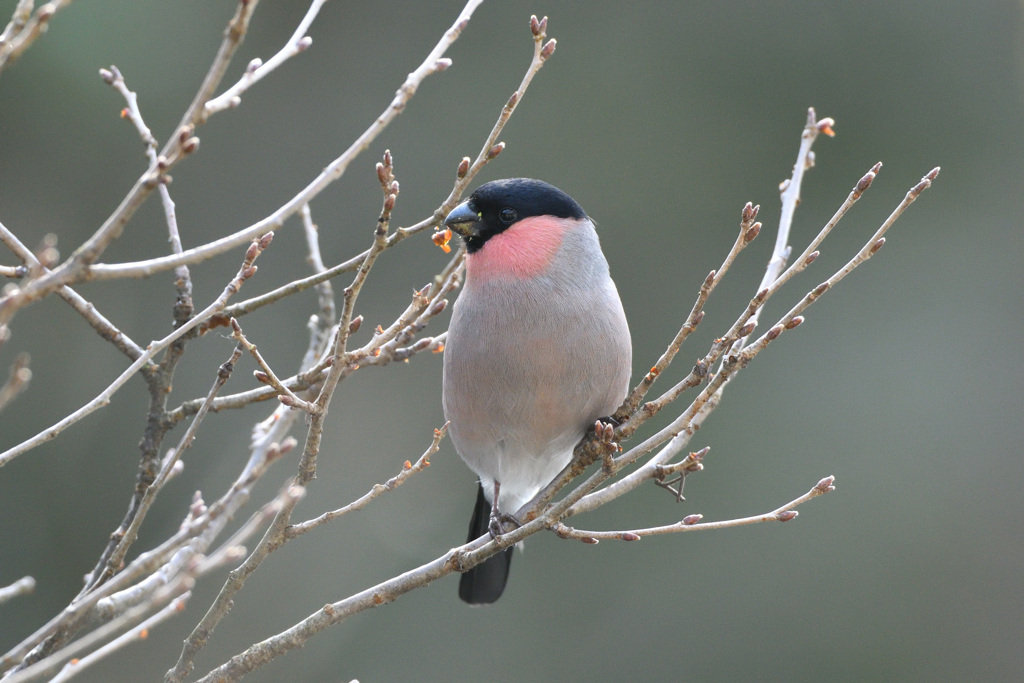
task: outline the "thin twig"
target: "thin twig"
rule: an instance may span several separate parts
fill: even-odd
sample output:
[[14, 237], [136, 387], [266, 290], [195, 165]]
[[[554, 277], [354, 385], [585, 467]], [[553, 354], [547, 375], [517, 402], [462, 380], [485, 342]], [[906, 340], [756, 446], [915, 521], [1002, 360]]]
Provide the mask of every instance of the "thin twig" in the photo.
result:
[[312, 38], [306, 34], [326, 0], [313, 0], [305, 15], [285, 45], [269, 60], [265, 63], [258, 58], [253, 59], [247, 67], [242, 77], [222, 94], [208, 101], [204, 106], [204, 115], [208, 116], [223, 110], [236, 107], [241, 103], [241, 95], [256, 83], [290, 58], [308, 49], [312, 43]]
[[34, 578], [30, 576], [26, 576], [5, 587], [0, 587], [0, 605], [9, 601], [14, 598], [33, 593], [36, 586], [36, 582]]
[[286, 538], [291, 539], [297, 537], [353, 511], [361, 510], [374, 499], [397, 488], [411, 476], [425, 469], [430, 465], [430, 458], [438, 451], [440, 442], [447, 433], [448, 422], [439, 429], [435, 429], [433, 441], [427, 449], [415, 463], [405, 462], [401, 472], [384, 483], [374, 485], [369, 492], [349, 504], [335, 510], [327, 512], [314, 519], [291, 525], [286, 528]]
[[558, 522], [551, 525], [551, 529], [562, 538], [569, 538], [591, 543], [595, 543], [601, 540], [616, 540], [635, 541], [647, 536], [702, 530], [712, 530], [729, 528], [770, 521], [789, 521], [797, 517], [796, 507], [814, 498], [834, 490], [834, 477], [830, 476], [822, 479], [805, 494], [774, 510], [760, 515], [714, 522], [701, 522], [702, 516], [698, 514], [690, 515], [677, 523], [662, 526], [620, 531], [593, 531], [576, 529]]

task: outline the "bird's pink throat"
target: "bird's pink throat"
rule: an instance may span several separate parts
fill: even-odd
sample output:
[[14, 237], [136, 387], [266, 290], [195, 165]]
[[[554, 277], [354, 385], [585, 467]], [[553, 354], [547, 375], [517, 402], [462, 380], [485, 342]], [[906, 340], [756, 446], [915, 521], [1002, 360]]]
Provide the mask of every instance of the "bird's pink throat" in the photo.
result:
[[519, 278], [532, 277], [546, 271], [562, 243], [565, 232], [576, 224], [577, 220], [543, 216], [537, 216], [521, 220], [506, 230], [490, 238], [480, 250], [468, 256], [466, 264], [468, 276], [478, 281], [500, 276], [513, 276]]

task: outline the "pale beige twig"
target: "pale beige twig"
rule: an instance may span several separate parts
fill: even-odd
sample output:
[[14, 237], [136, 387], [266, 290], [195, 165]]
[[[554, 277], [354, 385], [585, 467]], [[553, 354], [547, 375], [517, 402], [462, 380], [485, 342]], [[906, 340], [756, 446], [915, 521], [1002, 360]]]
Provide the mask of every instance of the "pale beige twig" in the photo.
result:
[[340, 508], [325, 513], [316, 518], [288, 526], [284, 535], [289, 539], [297, 537], [353, 511], [361, 510], [374, 499], [399, 487], [411, 476], [425, 469], [430, 465], [430, 458], [438, 451], [441, 441], [447, 433], [448, 422], [439, 429], [435, 429], [433, 439], [431, 444], [415, 463], [405, 462], [401, 472], [384, 483], [375, 485], [364, 495], [352, 502]]
[[34, 578], [30, 576], [26, 576], [7, 586], [0, 587], [0, 605], [17, 597], [30, 594], [34, 592], [36, 586], [36, 582]]
[[[312, 404], [300, 398], [283, 385], [269, 365], [259, 352], [257, 347], [247, 339], [237, 321], [232, 317], [231, 322], [233, 332], [231, 336], [239, 342], [239, 347], [245, 349], [250, 353], [261, 369], [255, 376], [262, 382], [268, 385], [276, 391], [281, 402], [291, 407], [300, 409], [309, 412], [313, 410]], [[213, 399], [211, 395], [203, 405], [208, 408]]]
[[834, 477], [830, 476], [822, 479], [805, 494], [767, 513], [748, 517], [712, 522], [701, 522], [702, 515], [696, 514], [688, 516], [677, 523], [661, 526], [619, 531], [593, 531], [576, 529], [559, 522], [552, 523], [551, 530], [561, 537], [579, 540], [589, 543], [595, 543], [601, 540], [616, 540], [635, 541], [647, 536], [702, 530], [715, 530], [771, 521], [790, 521], [797, 516], [796, 507], [814, 498], [834, 490]]
[[222, 94], [208, 101], [204, 107], [205, 115], [209, 116], [225, 109], [237, 107], [241, 102], [241, 95], [256, 83], [290, 58], [308, 49], [312, 43], [312, 38], [306, 34], [326, 0], [314, 0], [291, 36], [282, 48], [270, 59], [265, 63], [258, 58], [253, 59], [247, 67], [242, 77]]

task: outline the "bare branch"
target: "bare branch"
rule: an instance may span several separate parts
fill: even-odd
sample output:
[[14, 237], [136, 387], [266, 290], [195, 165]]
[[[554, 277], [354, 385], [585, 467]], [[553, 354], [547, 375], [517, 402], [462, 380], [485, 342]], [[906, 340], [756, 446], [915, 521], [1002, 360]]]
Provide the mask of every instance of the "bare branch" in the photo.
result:
[[117, 264], [96, 264], [90, 267], [89, 279], [104, 279], [126, 277], [143, 277], [184, 264], [194, 264], [221, 254], [254, 238], [282, 227], [285, 221], [345, 173], [349, 165], [404, 109], [426, 76], [445, 70], [451, 64], [443, 55], [468, 24], [470, 16], [482, 0], [470, 0], [458, 18], [419, 67], [411, 72], [389, 105], [344, 153], [333, 161], [307, 186], [271, 215], [243, 230], [177, 255], [162, 257], [140, 262]]
[[257, 272], [253, 262], [270, 242], [271, 232], [261, 240], [251, 245], [241, 268], [218, 298], [189, 322], [182, 326], [160, 341], [151, 343], [144, 354], [129, 366], [119, 377], [94, 399], [39, 434], [0, 454], [0, 467], [7, 464], [16, 457], [56, 437], [66, 428], [99, 409], [109, 404], [111, 396], [120, 388], [159, 352], [197, 326], [208, 317], [223, 309], [228, 299], [236, 293], [245, 281]]
[[[167, 171], [183, 158], [197, 149], [199, 140], [193, 136], [195, 127], [205, 121], [204, 106], [218, 86], [231, 59], [247, 33], [249, 21], [259, 0], [244, 0], [239, 3], [235, 14], [229, 23], [219, 50], [198, 92], [184, 115], [175, 135], [170, 138], [156, 160], [136, 182], [114, 212], [89, 239], [78, 248], [71, 257], [57, 268], [29, 282], [23, 287], [0, 298], [0, 326], [8, 322], [17, 310], [43, 297], [64, 285], [87, 278], [89, 266], [95, 263], [111, 242], [119, 237], [127, 223], [155, 187], [159, 186]], [[58, 4], [66, 4], [71, 0], [58, 0]]]
[[160, 471], [153, 482], [147, 489], [134, 516], [107, 562], [106, 572], [93, 574], [91, 586], [87, 585], [86, 590], [104, 581], [114, 574], [123, 563], [128, 550], [137, 538], [138, 531], [155, 499], [171, 476], [185, 451], [191, 446], [196, 433], [214, 398], [230, 377], [235, 364], [242, 354], [242, 348], [236, 346], [228, 360], [221, 365], [203, 406], [197, 414], [176, 447], [172, 448], [163, 461]]

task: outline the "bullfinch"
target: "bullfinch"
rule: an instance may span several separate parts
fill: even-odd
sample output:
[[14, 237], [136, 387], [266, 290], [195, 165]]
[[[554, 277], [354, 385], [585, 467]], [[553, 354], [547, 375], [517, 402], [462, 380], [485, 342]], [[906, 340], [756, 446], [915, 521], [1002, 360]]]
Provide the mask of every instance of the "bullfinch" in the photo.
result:
[[[529, 501], [571, 461], [573, 449], [596, 420], [612, 413], [625, 398], [631, 371], [631, 339], [625, 315], [592, 221], [573, 198], [549, 184], [535, 179], [515, 178], [485, 183], [446, 217], [445, 225], [464, 239], [467, 255], [464, 287], [453, 308], [444, 354], [443, 369], [443, 406], [453, 444], [464, 461], [478, 475], [480, 486], [469, 532], [470, 542], [493, 529], [492, 521], [513, 513]], [[469, 604], [493, 603], [504, 591], [513, 551], [511, 547], [461, 575], [459, 597]]]

